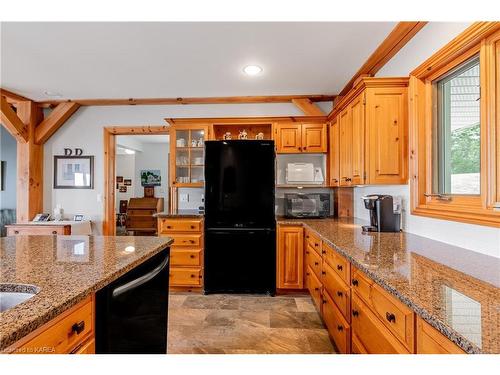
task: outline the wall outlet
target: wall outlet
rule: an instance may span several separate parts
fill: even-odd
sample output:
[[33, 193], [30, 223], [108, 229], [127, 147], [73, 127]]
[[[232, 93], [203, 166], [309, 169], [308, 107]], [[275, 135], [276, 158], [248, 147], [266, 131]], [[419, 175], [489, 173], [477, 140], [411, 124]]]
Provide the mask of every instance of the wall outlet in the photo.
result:
[[185, 193], [181, 193], [180, 195], [179, 193], [179, 201], [182, 202], [189, 202], [189, 194]]

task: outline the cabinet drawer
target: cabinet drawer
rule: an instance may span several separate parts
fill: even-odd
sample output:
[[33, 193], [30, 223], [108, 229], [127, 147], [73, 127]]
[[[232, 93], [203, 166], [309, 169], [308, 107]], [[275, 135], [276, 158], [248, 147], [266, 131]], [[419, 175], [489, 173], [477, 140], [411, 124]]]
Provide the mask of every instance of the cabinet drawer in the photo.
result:
[[352, 336], [351, 345], [351, 353], [354, 354], [368, 354], [368, 353], [364, 347], [358, 339], [356, 335], [353, 334]]
[[414, 316], [413, 311], [390, 295], [379, 286], [375, 284], [372, 286], [371, 301], [371, 307], [373, 311], [390, 331], [412, 352], [414, 348]]
[[202, 245], [202, 235], [200, 234], [169, 234], [169, 238], [170, 237], [175, 241], [171, 244], [173, 248], [178, 247], [187, 247], [185, 246], [194, 247], [201, 247]]
[[321, 282], [316, 276], [313, 270], [309, 267], [307, 267], [306, 276], [306, 284], [312, 298], [319, 312], [320, 311], [321, 313]]
[[344, 318], [327, 291], [323, 292], [323, 318], [330, 334], [340, 352], [344, 354], [350, 354], [350, 326]]
[[71, 225], [57, 226], [33, 225], [25, 225], [27, 226], [19, 225], [14, 225], [10, 226], [7, 226], [7, 236], [26, 235], [71, 235]]
[[322, 261], [320, 256], [308, 243], [307, 246], [305, 253], [305, 257], [306, 265], [308, 265], [313, 271], [320, 280], [321, 276], [321, 265]]
[[172, 267], [179, 266], [201, 266], [201, 249], [195, 249], [197, 250], [190, 249], [186, 249], [178, 248], [176, 249], [172, 249], [170, 253], [170, 264]]
[[321, 254], [321, 242], [322, 242], [317, 234], [310, 230], [306, 229], [305, 234], [305, 238], [306, 244], [308, 244], [319, 254]]
[[201, 220], [190, 220], [168, 219], [160, 219], [160, 233], [181, 232], [202, 232], [202, 224]]
[[417, 343], [416, 354], [465, 354], [465, 352], [455, 344], [434, 328], [419, 317], [417, 317]]
[[62, 354], [69, 353], [87, 339], [93, 332], [93, 326], [94, 322], [93, 313], [93, 303], [90, 297], [73, 308], [66, 313], [50, 322], [50, 326], [46, 329], [39, 333], [32, 339], [14, 351], [18, 353], [35, 354]]
[[380, 321], [378, 318], [360, 298], [354, 293], [352, 296], [351, 328], [352, 328], [353, 343], [356, 338], [358, 343], [357, 346], [364, 348], [365, 353], [374, 354], [411, 354], [391, 333]]
[[352, 289], [357, 292], [360, 297], [367, 303], [370, 303], [371, 288], [373, 284], [373, 281], [367, 277], [364, 273], [353, 267], [352, 276], [351, 281]]
[[345, 319], [350, 323], [350, 295], [351, 297], [350, 289], [340, 278], [327, 263], [323, 263], [322, 280], [323, 287], [327, 290], [336, 306], [340, 311]]
[[170, 270], [170, 286], [201, 286], [201, 276], [202, 278], [201, 268], [183, 268], [171, 267]]
[[350, 274], [350, 263], [342, 256], [340, 254], [325, 243], [323, 243], [323, 256], [325, 261], [344, 282], [349, 286]]

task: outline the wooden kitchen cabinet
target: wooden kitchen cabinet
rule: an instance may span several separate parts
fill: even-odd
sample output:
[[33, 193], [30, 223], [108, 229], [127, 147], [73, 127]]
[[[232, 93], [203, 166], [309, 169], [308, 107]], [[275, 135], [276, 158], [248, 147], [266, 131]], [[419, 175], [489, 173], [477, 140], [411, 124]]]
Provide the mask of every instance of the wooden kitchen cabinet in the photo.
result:
[[16, 354], [59, 354], [80, 353], [90, 354], [95, 352], [94, 335], [94, 314], [95, 308], [93, 295], [85, 299], [42, 326], [7, 349], [7, 351]]
[[352, 113], [349, 107], [340, 113], [338, 120], [339, 124], [339, 165], [340, 177], [339, 186], [351, 186], [352, 182]]
[[277, 246], [277, 289], [303, 289], [304, 285], [303, 275], [304, 271], [303, 228], [300, 226], [278, 225]]
[[327, 152], [327, 133], [326, 124], [322, 123], [280, 123], [276, 125], [276, 134], [275, 138], [278, 153], [323, 153]]
[[408, 108], [407, 87], [392, 87], [388, 88], [367, 89], [366, 109], [367, 145], [367, 176], [369, 184], [407, 184], [408, 152]]
[[170, 237], [174, 240], [170, 248], [170, 276], [169, 281], [171, 290], [190, 291], [200, 291], [203, 285], [204, 240], [203, 229], [204, 227], [202, 218], [165, 217], [167, 218], [158, 218], [158, 235]]
[[417, 354], [465, 354], [465, 352], [441, 333], [419, 317], [417, 317], [416, 331], [417, 333], [417, 346], [416, 350]]
[[330, 175], [330, 186], [335, 187], [339, 186], [340, 180], [339, 148], [340, 142], [339, 124], [336, 116], [332, 121], [329, 126], [329, 148], [328, 155]]
[[[408, 109], [407, 96], [408, 78], [363, 78], [336, 106], [331, 117], [330, 132], [338, 126], [338, 145], [334, 147], [336, 140], [335, 132], [330, 134], [330, 151], [330, 186], [341, 186], [387, 184], [406, 184], [408, 176], [408, 162], [407, 151], [408, 128], [407, 113]], [[338, 174], [339, 178], [338, 184], [335, 180]]]

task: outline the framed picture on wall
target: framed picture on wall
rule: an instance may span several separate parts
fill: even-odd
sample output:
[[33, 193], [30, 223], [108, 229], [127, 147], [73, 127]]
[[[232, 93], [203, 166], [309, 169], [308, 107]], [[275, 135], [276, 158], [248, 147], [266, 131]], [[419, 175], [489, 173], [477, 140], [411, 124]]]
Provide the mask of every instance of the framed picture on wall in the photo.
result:
[[4, 161], [0, 161], [0, 191], [4, 190], [3, 182], [4, 180], [3, 176], [4, 172]]
[[124, 179], [124, 185], [127, 186], [131, 186], [132, 184], [132, 180], [130, 179]]
[[123, 176], [116, 176], [116, 182], [119, 183], [123, 183]]
[[93, 168], [94, 156], [54, 156], [54, 189], [93, 189]]
[[120, 186], [119, 191], [121, 193], [126, 193], [127, 191], [127, 186]]
[[140, 171], [141, 179], [141, 184], [143, 187], [146, 186], [161, 186], [161, 174], [160, 170], [142, 170]]

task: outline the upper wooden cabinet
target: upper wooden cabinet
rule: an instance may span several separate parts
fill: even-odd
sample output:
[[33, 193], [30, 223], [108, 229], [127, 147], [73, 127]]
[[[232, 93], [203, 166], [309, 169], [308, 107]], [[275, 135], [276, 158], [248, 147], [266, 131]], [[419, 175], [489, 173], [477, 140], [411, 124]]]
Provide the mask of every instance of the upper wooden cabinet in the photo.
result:
[[303, 240], [303, 228], [300, 226], [295, 226], [279, 225], [277, 239], [278, 243], [277, 250], [277, 289], [301, 289], [304, 287], [303, 278], [304, 267]]
[[278, 153], [323, 153], [327, 152], [327, 139], [326, 124], [322, 123], [281, 123], [276, 125], [275, 138]]
[[[338, 124], [339, 132], [339, 144], [334, 148], [332, 144], [335, 140], [335, 135], [330, 134], [330, 186], [347, 186], [369, 184], [406, 184], [408, 176], [407, 156], [408, 150], [407, 94], [408, 78], [365, 78], [338, 103], [331, 117], [332, 124]], [[338, 182], [334, 182], [337, 174], [339, 177]], [[338, 157], [338, 168], [334, 163]]]

